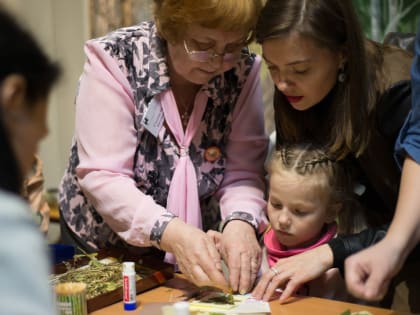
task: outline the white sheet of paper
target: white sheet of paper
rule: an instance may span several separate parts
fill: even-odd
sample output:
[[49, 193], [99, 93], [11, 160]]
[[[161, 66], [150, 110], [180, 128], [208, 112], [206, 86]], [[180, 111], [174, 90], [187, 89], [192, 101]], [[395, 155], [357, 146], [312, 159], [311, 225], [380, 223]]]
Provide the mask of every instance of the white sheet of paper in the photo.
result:
[[206, 303], [195, 301], [190, 302], [190, 310], [195, 311], [211, 312], [223, 314], [234, 315], [246, 314], [251, 315], [262, 315], [271, 313], [270, 307], [268, 302], [253, 299], [249, 293], [245, 295], [234, 295], [235, 303], [234, 305], [224, 304]]

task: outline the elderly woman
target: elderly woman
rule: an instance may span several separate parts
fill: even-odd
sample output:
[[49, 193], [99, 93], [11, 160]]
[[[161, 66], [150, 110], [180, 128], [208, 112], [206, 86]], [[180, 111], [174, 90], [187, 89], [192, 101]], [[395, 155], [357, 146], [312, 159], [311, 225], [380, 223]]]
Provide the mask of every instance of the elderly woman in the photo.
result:
[[[229, 268], [229, 283], [234, 290], [249, 291], [257, 274], [261, 259], [261, 252], [255, 233], [264, 226], [265, 188], [263, 165], [267, 144], [263, 122], [262, 101], [259, 78], [260, 59], [245, 48], [253, 38], [256, 20], [262, 5], [260, 0], [182, 0], [156, 0], [154, 21], [118, 30], [104, 37], [87, 41], [86, 48], [87, 59], [76, 99], [76, 127], [69, 165], [61, 184], [60, 206], [63, 229], [67, 241], [90, 251], [113, 246], [130, 248], [140, 253], [166, 252], [166, 260], [177, 264], [180, 269], [189, 279], [198, 284], [212, 283], [224, 286], [228, 285], [221, 268], [221, 257]], [[219, 226], [220, 220], [223, 233], [220, 253], [205, 230]]]

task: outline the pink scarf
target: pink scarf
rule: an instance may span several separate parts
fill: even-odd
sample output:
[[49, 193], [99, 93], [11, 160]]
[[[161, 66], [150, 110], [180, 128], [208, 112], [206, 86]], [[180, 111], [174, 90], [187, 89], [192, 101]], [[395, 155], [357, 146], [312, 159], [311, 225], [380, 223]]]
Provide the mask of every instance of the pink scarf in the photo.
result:
[[[187, 223], [198, 228], [202, 229], [201, 212], [197, 186], [197, 176], [192, 162], [189, 155], [188, 149], [193, 138], [196, 133], [205, 109], [207, 95], [203, 92], [199, 92], [195, 99], [191, 116], [184, 134], [180, 116], [172, 90], [167, 90], [160, 95], [160, 100], [167, 125], [172, 133], [179, 147], [179, 152], [180, 156], [177, 162], [171, 183], [169, 189], [167, 204], [167, 210], [176, 215], [182, 220]], [[165, 259], [167, 262], [176, 263], [173, 254], [167, 253]]]
[[271, 228], [265, 233], [264, 238], [264, 244], [266, 248], [268, 261], [269, 266], [272, 267], [279, 259], [289, 257], [306, 251], [319, 246], [327, 242], [331, 239], [336, 235], [337, 228], [337, 224], [335, 222], [330, 224], [323, 228], [323, 231], [325, 231], [317, 242], [307, 247], [292, 249], [287, 249], [281, 244], [279, 242], [274, 232]]

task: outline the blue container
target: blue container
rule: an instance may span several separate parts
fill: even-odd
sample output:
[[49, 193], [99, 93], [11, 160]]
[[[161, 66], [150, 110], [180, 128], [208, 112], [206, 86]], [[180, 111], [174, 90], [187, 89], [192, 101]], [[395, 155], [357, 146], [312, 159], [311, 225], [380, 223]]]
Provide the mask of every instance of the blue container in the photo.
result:
[[60, 244], [50, 244], [49, 247], [50, 247], [51, 257], [53, 264], [58, 264], [64, 261], [72, 259], [75, 253], [75, 249], [74, 247], [70, 245]]

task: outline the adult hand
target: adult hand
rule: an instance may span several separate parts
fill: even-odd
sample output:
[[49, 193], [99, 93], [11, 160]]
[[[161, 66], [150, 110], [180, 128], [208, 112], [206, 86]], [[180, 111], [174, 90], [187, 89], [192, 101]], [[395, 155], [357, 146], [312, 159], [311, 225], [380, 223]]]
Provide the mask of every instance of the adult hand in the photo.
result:
[[391, 279], [401, 269], [404, 259], [399, 253], [397, 246], [393, 246], [392, 242], [385, 238], [376, 244], [358, 253], [351, 256], [345, 260], [345, 278], [347, 287], [349, 292], [356, 297], [370, 301], [377, 301], [382, 299], [386, 293]]
[[176, 259], [181, 272], [192, 282], [198, 286], [207, 285], [211, 285], [219, 287], [228, 287], [227, 282], [222, 273], [221, 258], [213, 240], [205, 233], [199, 229], [187, 224], [181, 220], [176, 218], [170, 221], [162, 236], [161, 242], [161, 246], [163, 250], [173, 253]]
[[222, 233], [219, 232], [214, 230], [209, 230], [206, 232], [207, 234], [213, 242], [216, 248], [219, 252], [219, 254], [221, 249]]
[[348, 258], [345, 262], [345, 267], [346, 283], [349, 291], [357, 297], [367, 300], [380, 300], [386, 292], [391, 278], [397, 274], [409, 253], [420, 240], [420, 213], [419, 209], [420, 201], [420, 196], [418, 192], [418, 187], [420, 183], [420, 164], [407, 155], [404, 161], [400, 185], [397, 207], [392, 223], [384, 239], [379, 242], [375, 245], [364, 250]]
[[283, 303], [287, 299], [303, 284], [319, 277], [333, 266], [333, 254], [330, 247], [326, 244], [325, 244], [300, 254], [279, 260], [274, 266], [265, 272], [258, 282], [252, 293], [253, 297], [267, 301], [271, 298], [277, 288], [280, 287], [284, 289], [279, 299], [280, 303]]
[[242, 294], [250, 291], [253, 285], [261, 264], [261, 249], [256, 237], [255, 231], [251, 225], [240, 220], [231, 220], [225, 227], [223, 231], [220, 246], [221, 253], [229, 271], [229, 282], [234, 292], [238, 291]]

